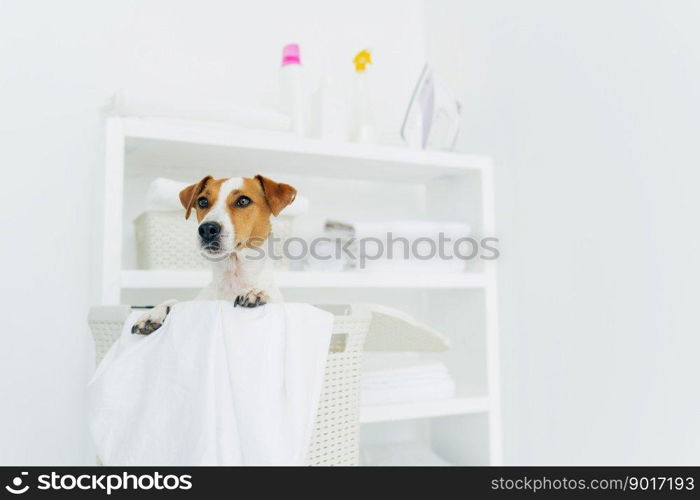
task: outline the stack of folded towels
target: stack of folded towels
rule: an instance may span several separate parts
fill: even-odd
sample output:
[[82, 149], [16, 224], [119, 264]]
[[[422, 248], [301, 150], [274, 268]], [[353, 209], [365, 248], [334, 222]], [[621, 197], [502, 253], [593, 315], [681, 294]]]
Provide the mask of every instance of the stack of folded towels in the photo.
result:
[[422, 360], [417, 353], [365, 353], [363, 372], [361, 383], [361, 405], [373, 405], [412, 402], [441, 399], [447, 399], [455, 396], [455, 383], [444, 364], [438, 361], [428, 360]]
[[[395, 219], [397, 220], [352, 221], [327, 220], [324, 227], [325, 235], [333, 239], [352, 242], [351, 249], [356, 258], [348, 261], [346, 267], [351, 268], [361, 267], [366, 270], [379, 271], [409, 272], [416, 270], [434, 272], [459, 272], [464, 270], [465, 261], [459, 258], [460, 255], [469, 255], [472, 250], [471, 244], [463, 240], [471, 234], [471, 226], [462, 222]], [[441, 236], [444, 242], [439, 253]]]

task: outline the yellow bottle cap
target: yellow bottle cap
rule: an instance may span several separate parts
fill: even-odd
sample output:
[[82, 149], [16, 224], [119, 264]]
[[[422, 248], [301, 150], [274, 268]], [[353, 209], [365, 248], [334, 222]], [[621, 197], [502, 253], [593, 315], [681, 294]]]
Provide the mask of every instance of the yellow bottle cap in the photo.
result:
[[353, 61], [356, 71], [360, 72], [361, 71], [365, 71], [367, 64], [372, 64], [371, 54], [369, 50], [365, 49], [357, 53], [354, 58]]

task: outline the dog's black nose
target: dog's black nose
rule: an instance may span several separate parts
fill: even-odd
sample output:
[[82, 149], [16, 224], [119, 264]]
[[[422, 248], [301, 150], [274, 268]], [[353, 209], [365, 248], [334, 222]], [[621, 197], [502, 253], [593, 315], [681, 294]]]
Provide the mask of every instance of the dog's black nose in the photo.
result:
[[214, 222], [205, 222], [199, 225], [198, 231], [201, 238], [206, 242], [210, 242], [216, 239], [219, 235], [221, 231], [221, 224]]

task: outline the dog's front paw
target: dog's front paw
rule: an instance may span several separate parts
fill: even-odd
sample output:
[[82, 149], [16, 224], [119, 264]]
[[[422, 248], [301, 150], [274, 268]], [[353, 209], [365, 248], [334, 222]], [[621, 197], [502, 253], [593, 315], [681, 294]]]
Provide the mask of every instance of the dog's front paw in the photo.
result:
[[234, 307], [238, 306], [252, 308], [260, 306], [266, 304], [269, 300], [269, 296], [265, 291], [258, 289], [253, 288], [248, 290], [247, 290], [237, 296], [234, 302]]
[[151, 309], [141, 316], [132, 327], [131, 332], [133, 334], [149, 335], [161, 327], [171, 309], [172, 302], [166, 302]]

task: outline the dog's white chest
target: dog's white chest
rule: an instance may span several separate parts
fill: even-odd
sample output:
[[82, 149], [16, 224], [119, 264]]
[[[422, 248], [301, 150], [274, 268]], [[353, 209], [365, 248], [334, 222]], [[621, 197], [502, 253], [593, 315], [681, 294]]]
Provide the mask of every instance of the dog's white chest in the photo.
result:
[[226, 300], [235, 298], [240, 292], [250, 286], [245, 282], [238, 268], [232, 270], [228, 270], [221, 275], [217, 285], [218, 291], [218, 298], [224, 299]]

